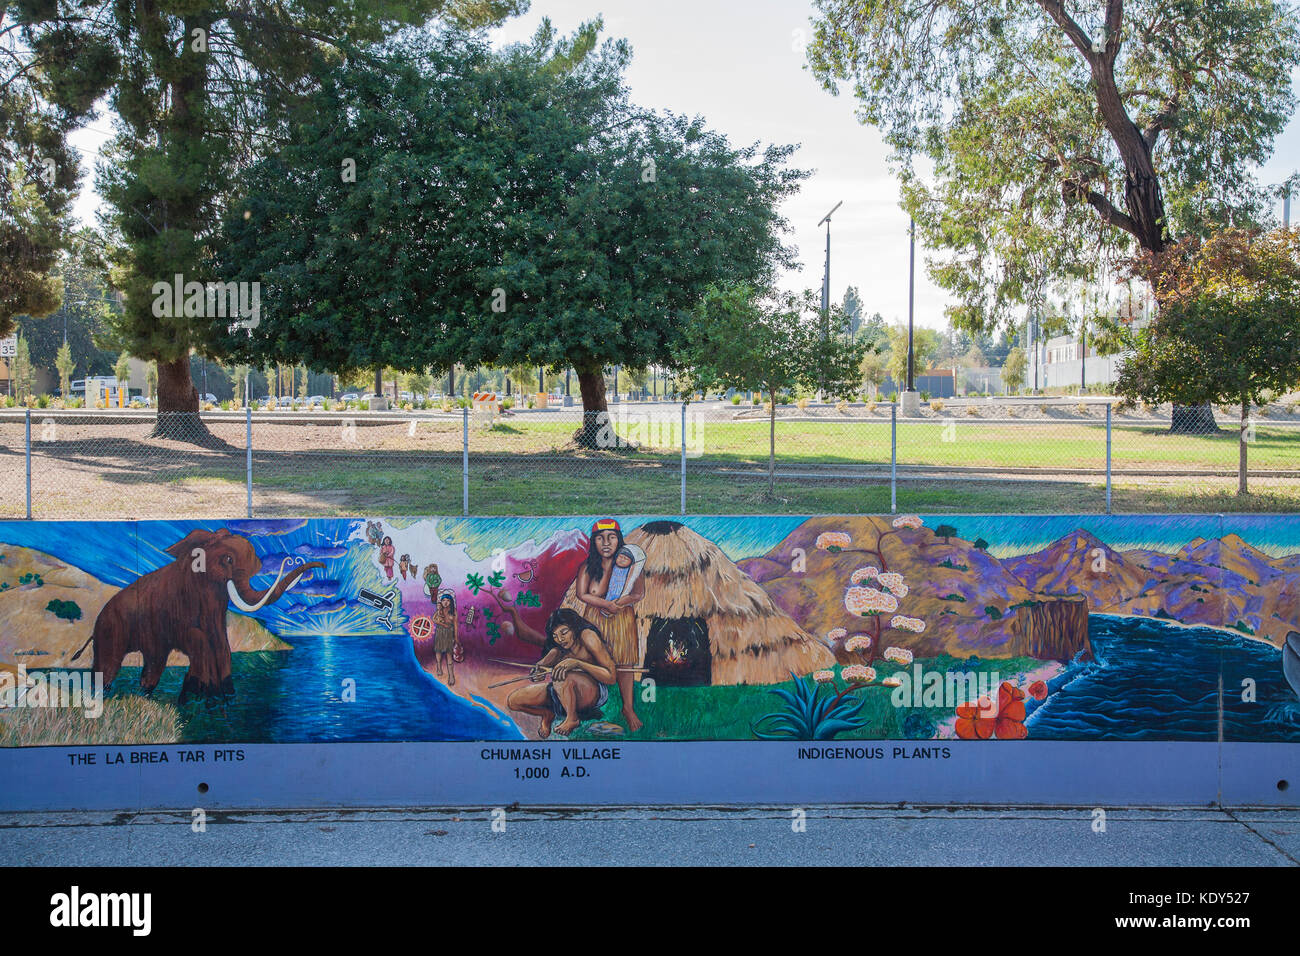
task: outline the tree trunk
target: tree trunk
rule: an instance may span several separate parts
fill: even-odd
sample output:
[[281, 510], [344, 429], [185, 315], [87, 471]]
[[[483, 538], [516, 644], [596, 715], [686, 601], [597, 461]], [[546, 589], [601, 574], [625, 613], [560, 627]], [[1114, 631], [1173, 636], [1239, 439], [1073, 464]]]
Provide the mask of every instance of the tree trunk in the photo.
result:
[[382, 367], [376, 367], [375, 370], [374, 389], [373, 394], [376, 396], [383, 396]]
[[1219, 429], [1215, 420], [1213, 407], [1209, 404], [1194, 406], [1174, 405], [1169, 432], [1173, 434], [1199, 435], [1219, 433]]
[[199, 399], [197, 390], [192, 381], [189, 358], [185, 356], [170, 362], [158, 361], [157, 416], [151, 437], [189, 442], [207, 447], [224, 447], [225, 443], [215, 438], [202, 422], [199, 413]]
[[1248, 494], [1247, 459], [1247, 443], [1249, 423], [1249, 411], [1250, 405], [1249, 396], [1243, 395], [1241, 401], [1239, 441], [1239, 472], [1238, 495], [1243, 496]]
[[771, 399], [770, 418], [769, 464], [769, 478], [768, 497], [774, 497], [774, 479], [775, 445], [776, 400], [774, 391], [769, 391]]
[[611, 447], [621, 447], [622, 443], [615, 437], [613, 441], [599, 441], [602, 428], [612, 430], [609, 423], [608, 408], [605, 395], [605, 381], [602, 369], [598, 366], [578, 368], [577, 373], [583, 409], [583, 424], [574, 434], [574, 441], [584, 448]]

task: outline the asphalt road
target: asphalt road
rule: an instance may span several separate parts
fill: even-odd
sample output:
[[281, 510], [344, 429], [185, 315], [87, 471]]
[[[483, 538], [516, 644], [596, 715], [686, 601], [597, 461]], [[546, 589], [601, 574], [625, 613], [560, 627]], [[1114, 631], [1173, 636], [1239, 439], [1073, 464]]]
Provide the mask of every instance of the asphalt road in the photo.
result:
[[1101, 822], [1090, 808], [1056, 809], [808, 807], [577, 808], [350, 810], [209, 812], [199, 833], [190, 812], [0, 814], [0, 839], [8, 865], [73, 866], [348, 865], [493, 866], [566, 865], [609, 866], [759, 865], [1068, 866], [1300, 866], [1300, 810], [1177, 809], [1110, 810]]

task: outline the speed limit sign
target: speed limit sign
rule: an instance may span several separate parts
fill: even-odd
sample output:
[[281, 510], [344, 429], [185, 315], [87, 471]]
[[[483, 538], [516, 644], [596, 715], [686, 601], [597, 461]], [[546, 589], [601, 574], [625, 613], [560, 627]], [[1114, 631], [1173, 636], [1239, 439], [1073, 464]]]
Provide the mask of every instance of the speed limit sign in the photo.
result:
[[17, 348], [17, 334], [1, 339], [0, 340], [0, 358], [11, 358], [16, 356]]

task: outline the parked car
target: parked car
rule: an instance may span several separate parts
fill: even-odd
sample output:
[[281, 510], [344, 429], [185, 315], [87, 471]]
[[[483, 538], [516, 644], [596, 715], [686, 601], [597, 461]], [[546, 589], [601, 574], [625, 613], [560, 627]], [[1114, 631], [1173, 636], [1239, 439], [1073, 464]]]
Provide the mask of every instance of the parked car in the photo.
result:
[[280, 396], [277, 401], [278, 407], [292, 407], [294, 400], [292, 396]]
[[275, 401], [273, 397], [269, 395], [265, 395], [256, 400], [258, 405], [262, 405], [271, 404]]
[[340, 396], [340, 401], [347, 402], [355, 402], [360, 400], [360, 394], [353, 392], [348, 392]]
[[314, 407], [323, 407], [326, 400], [325, 396], [321, 395], [313, 395], [306, 400]]

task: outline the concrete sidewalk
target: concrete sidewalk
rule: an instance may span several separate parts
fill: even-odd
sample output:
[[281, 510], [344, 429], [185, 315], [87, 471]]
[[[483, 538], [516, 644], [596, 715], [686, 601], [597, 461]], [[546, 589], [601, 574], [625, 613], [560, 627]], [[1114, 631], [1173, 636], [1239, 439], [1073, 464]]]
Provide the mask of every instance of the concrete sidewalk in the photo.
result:
[[546, 865], [858, 865], [1300, 866], [1300, 810], [1163, 809], [1107, 810], [1101, 822], [1093, 809], [808, 806], [801, 817], [789, 807], [523, 808], [207, 812], [204, 832], [194, 832], [192, 812], [58, 813], [0, 813], [0, 835], [8, 865], [74, 866], [315, 865], [527, 866]]

